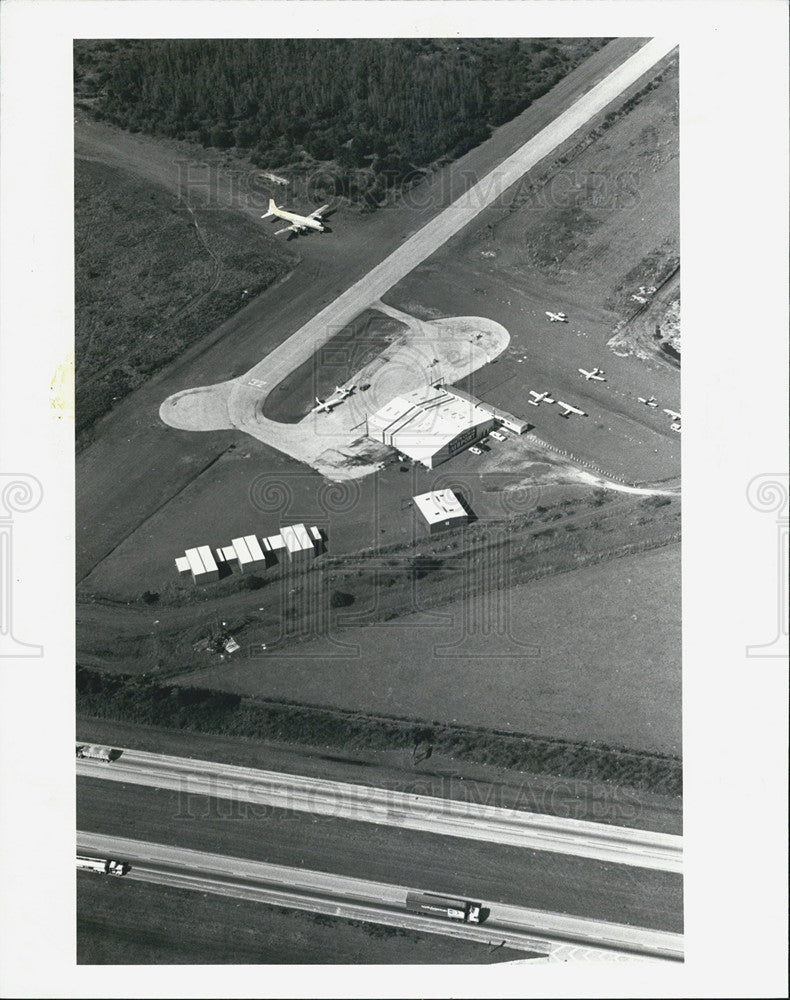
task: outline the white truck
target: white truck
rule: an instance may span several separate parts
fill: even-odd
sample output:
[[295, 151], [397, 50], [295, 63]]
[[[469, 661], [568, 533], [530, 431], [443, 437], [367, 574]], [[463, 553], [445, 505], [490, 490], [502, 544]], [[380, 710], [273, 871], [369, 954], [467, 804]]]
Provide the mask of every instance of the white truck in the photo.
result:
[[126, 874], [129, 869], [128, 863], [110, 859], [103, 859], [77, 855], [76, 860], [77, 869], [92, 872], [99, 874], [108, 874], [116, 876], [122, 876]]
[[408, 892], [406, 898], [406, 908], [411, 911], [448, 918], [454, 920], [472, 923], [481, 923], [481, 904], [455, 898], [447, 897], [432, 893], [420, 892]]
[[89, 759], [110, 762], [112, 761], [112, 750], [107, 747], [96, 745], [78, 745], [76, 747], [76, 757], [79, 759]]

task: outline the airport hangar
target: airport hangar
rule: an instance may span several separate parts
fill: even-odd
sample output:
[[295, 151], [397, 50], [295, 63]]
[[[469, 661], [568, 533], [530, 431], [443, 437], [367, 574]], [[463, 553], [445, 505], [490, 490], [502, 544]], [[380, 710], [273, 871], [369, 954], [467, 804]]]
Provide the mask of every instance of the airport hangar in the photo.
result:
[[446, 461], [483, 438], [496, 426], [503, 426], [519, 434], [528, 429], [528, 422], [480, 400], [462, 390], [436, 383], [398, 396], [367, 418], [367, 437], [390, 446], [430, 469]]

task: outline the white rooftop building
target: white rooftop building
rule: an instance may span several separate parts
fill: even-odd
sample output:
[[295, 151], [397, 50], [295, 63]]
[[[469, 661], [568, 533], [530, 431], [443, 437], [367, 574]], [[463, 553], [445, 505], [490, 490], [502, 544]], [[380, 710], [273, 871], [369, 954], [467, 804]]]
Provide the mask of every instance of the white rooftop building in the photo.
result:
[[283, 527], [280, 533], [285, 544], [291, 561], [299, 562], [315, 554], [314, 545], [309, 532], [303, 523]]
[[219, 579], [219, 569], [209, 547], [204, 545], [196, 548], [186, 549], [185, 556], [189, 569], [195, 583], [213, 582]]
[[436, 386], [426, 386], [409, 393], [397, 396], [367, 419], [367, 434], [372, 439], [393, 447], [429, 468], [435, 467], [484, 437], [496, 424], [494, 416], [482, 408], [472, 397], [463, 398]]
[[283, 527], [279, 534], [259, 538], [253, 534], [233, 539], [231, 545], [217, 548], [213, 554], [208, 545], [187, 549], [184, 556], [176, 557], [175, 563], [178, 573], [183, 577], [191, 576], [196, 584], [219, 580], [221, 569], [224, 575], [236, 565], [241, 573], [263, 570], [279, 562], [287, 555], [287, 563], [302, 566], [311, 557], [319, 555], [326, 551], [326, 535], [315, 526], [309, 527], [302, 523]]
[[264, 553], [255, 534], [246, 536], [232, 539], [232, 546], [235, 551], [241, 573], [266, 569], [266, 561]]
[[468, 522], [469, 518], [469, 512], [452, 490], [433, 491], [413, 497], [413, 502], [424, 518], [428, 525], [430, 533]]

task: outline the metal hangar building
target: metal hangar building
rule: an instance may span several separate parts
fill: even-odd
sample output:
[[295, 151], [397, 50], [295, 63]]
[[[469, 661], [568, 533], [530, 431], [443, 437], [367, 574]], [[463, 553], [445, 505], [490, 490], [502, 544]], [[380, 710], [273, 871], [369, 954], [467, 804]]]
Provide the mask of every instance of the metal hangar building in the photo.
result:
[[471, 397], [464, 398], [439, 386], [425, 386], [417, 390], [398, 396], [367, 418], [367, 437], [394, 448], [430, 469], [446, 461], [485, 436], [497, 423], [496, 418]]

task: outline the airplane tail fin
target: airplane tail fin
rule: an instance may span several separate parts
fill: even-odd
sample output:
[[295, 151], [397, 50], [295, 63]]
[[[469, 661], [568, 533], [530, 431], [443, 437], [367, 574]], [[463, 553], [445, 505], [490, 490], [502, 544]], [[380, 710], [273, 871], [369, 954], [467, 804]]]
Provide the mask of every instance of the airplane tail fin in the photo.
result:
[[267, 212], [260, 218], [266, 218], [275, 214], [276, 210], [276, 205], [274, 199], [270, 198], [269, 202], [269, 206]]

